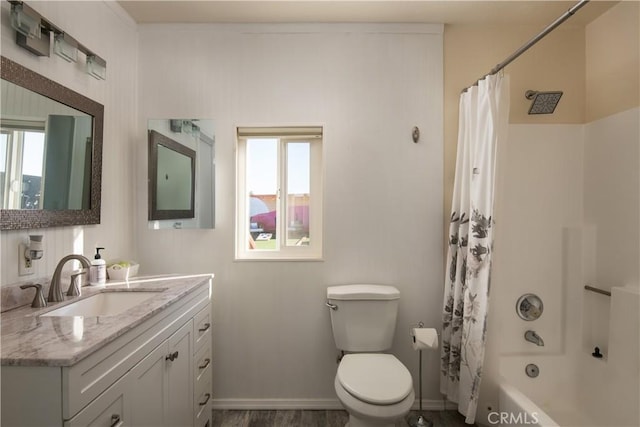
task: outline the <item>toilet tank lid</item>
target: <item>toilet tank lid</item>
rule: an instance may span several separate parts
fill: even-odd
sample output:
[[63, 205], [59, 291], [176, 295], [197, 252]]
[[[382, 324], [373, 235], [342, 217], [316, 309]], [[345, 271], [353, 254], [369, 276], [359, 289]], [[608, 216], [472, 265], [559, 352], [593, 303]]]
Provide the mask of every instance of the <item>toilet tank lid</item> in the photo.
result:
[[384, 285], [362, 284], [354, 284], [350, 285], [331, 286], [327, 288], [327, 298], [335, 300], [392, 300], [399, 299], [400, 293], [398, 289], [392, 286]]

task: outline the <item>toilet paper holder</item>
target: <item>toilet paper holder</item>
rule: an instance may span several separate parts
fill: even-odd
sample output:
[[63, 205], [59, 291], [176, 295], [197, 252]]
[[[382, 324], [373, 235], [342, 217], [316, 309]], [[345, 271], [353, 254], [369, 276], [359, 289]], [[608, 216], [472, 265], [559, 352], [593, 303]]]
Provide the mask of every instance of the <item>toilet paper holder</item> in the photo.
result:
[[409, 333], [412, 338], [412, 339], [415, 343], [415, 337], [414, 332], [413, 332], [415, 328], [423, 328], [425, 324], [421, 321], [417, 322], [419, 323], [413, 324], [411, 325], [409, 329]]
[[[417, 417], [413, 417], [408, 421], [409, 427], [433, 427], [433, 422], [425, 418], [423, 412], [422, 403], [423, 405], [422, 396], [422, 350], [418, 350], [419, 356], [418, 362], [419, 364], [419, 411]], [[424, 322], [420, 321], [416, 324], [410, 326], [410, 335], [414, 344], [416, 342], [416, 338], [414, 332], [416, 328], [424, 328]]]

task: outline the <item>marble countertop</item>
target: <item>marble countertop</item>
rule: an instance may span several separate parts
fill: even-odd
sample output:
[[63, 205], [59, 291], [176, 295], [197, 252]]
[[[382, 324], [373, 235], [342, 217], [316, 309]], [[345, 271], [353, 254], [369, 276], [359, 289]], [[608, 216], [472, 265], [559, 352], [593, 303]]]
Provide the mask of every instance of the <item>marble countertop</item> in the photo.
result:
[[[201, 287], [207, 285], [213, 274], [175, 275], [137, 278], [128, 282], [111, 282], [104, 286], [93, 286], [83, 287], [81, 297], [65, 297], [65, 302], [51, 303], [45, 308], [33, 308], [26, 306], [3, 312], [0, 316], [1, 330], [0, 363], [5, 366], [71, 366], [105, 345]], [[101, 292], [111, 291], [146, 291], [153, 292], [153, 296], [141, 303], [114, 316], [41, 316], [48, 312]]]

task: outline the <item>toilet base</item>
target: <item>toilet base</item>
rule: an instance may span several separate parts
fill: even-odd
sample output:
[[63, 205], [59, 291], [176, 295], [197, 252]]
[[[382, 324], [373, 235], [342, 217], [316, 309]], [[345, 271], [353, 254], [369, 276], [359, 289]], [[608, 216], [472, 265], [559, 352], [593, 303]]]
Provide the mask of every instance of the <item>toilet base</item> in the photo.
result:
[[360, 419], [352, 415], [349, 415], [349, 421], [345, 425], [345, 427], [395, 427], [395, 423], [373, 423], [369, 420]]

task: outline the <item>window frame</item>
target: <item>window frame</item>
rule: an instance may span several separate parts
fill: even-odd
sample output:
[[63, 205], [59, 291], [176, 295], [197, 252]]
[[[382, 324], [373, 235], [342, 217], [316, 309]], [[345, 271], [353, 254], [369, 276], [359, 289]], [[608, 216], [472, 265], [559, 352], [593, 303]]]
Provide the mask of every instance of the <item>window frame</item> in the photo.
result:
[[[323, 222], [323, 128], [319, 126], [309, 126], [305, 127], [236, 127], [236, 230], [235, 253], [236, 260], [271, 260], [275, 261], [300, 260], [322, 260]], [[250, 226], [249, 199], [246, 180], [247, 172], [247, 139], [278, 139], [277, 156], [277, 181], [278, 187], [276, 197], [276, 250], [249, 249]], [[309, 218], [309, 245], [293, 246], [286, 246], [286, 217], [288, 212], [287, 167], [287, 143], [309, 142], [310, 149], [309, 177], [310, 181]]]

